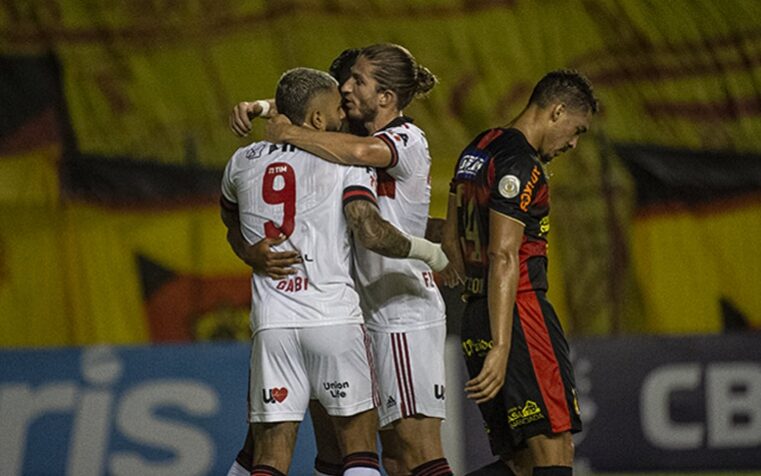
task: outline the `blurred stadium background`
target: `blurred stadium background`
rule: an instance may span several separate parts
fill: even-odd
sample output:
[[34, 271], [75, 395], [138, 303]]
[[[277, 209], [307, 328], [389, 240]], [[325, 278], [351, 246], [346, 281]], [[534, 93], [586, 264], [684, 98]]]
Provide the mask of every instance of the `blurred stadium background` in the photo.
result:
[[[0, 474], [225, 474], [244, 436], [249, 294], [247, 271], [228, 248], [218, 211], [219, 181], [226, 161], [245, 141], [234, 137], [227, 127], [228, 112], [240, 100], [271, 97], [279, 74], [295, 65], [325, 69], [340, 50], [380, 42], [400, 42], [437, 75], [441, 84], [406, 111], [427, 133], [433, 158], [431, 216], [443, 217], [450, 175], [461, 148], [481, 129], [505, 123], [523, 108], [534, 83], [547, 71], [571, 66], [589, 75], [604, 108], [579, 147], [552, 163], [551, 297], [572, 340], [587, 431], [578, 439], [579, 473], [645, 471], [761, 474], [761, 155], [761, 2], [750, 0], [577, 0], [259, 0], [5, 0], [0, 11]], [[450, 293], [450, 418], [446, 424], [447, 447], [459, 472], [489, 458], [477, 409], [462, 400], [456, 295]], [[314, 454], [307, 423], [302, 430], [292, 474], [308, 474]]]

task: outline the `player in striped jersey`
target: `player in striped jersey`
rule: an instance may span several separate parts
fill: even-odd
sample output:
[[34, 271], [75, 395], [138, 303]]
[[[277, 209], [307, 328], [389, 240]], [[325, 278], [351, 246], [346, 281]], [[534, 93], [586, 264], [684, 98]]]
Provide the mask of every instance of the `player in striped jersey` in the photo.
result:
[[[283, 234], [287, 239], [283, 247], [297, 250], [303, 260], [296, 273], [287, 279], [276, 281], [256, 275], [252, 277], [252, 301], [251, 324], [253, 335], [250, 388], [250, 415], [254, 445], [252, 475], [286, 474], [289, 466], [297, 428], [311, 397], [318, 399], [331, 417], [344, 457], [344, 474], [379, 474], [375, 440], [377, 418], [374, 411], [376, 400], [370, 354], [367, 348], [359, 301], [351, 275], [351, 252], [350, 233], [367, 248], [389, 257], [401, 258], [415, 255], [410, 239], [379, 215], [374, 194], [375, 171], [366, 167], [346, 167], [329, 163], [291, 145], [256, 142], [236, 152], [226, 167], [222, 187], [222, 216], [226, 225], [237, 228], [249, 242]], [[305, 68], [288, 71], [279, 81], [276, 99], [278, 108], [296, 123], [318, 130], [339, 130], [344, 115], [336, 82], [328, 74]], [[438, 248], [426, 242], [419, 244], [434, 252], [430, 257], [432, 266], [443, 267], [447, 260]]]
[[571, 434], [582, 429], [568, 347], [560, 322], [547, 298], [547, 236], [549, 232], [549, 185], [544, 166], [554, 157], [575, 147], [581, 134], [586, 132], [598, 105], [588, 80], [575, 71], [556, 71], [546, 75], [536, 86], [526, 107], [511, 124], [482, 132], [461, 152], [451, 185], [443, 245], [454, 264], [464, 272], [467, 304], [462, 321], [463, 350], [471, 379], [466, 383], [466, 392], [479, 406], [487, 429], [492, 452], [501, 459], [470, 474], [474, 476], [520, 475], [549, 476], [571, 476], [574, 452]]

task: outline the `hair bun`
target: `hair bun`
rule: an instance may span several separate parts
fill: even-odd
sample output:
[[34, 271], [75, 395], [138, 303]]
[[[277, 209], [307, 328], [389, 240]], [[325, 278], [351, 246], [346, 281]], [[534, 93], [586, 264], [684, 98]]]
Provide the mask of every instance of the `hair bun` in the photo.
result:
[[417, 85], [415, 95], [424, 95], [428, 93], [438, 82], [438, 78], [426, 67], [421, 65], [417, 65], [416, 78]]

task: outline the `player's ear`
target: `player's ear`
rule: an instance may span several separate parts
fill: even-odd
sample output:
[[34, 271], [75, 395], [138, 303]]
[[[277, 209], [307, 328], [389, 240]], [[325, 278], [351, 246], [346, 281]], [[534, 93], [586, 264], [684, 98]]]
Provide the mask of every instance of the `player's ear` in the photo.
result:
[[385, 90], [379, 94], [379, 105], [383, 107], [389, 107], [395, 104], [397, 98], [396, 93], [390, 90]]
[[566, 107], [564, 103], [557, 103], [552, 107], [551, 112], [551, 119], [553, 122], [557, 122], [562, 116], [566, 111]]
[[318, 110], [314, 110], [309, 112], [305, 121], [306, 125], [317, 130], [322, 131], [326, 130], [327, 123], [323, 114]]

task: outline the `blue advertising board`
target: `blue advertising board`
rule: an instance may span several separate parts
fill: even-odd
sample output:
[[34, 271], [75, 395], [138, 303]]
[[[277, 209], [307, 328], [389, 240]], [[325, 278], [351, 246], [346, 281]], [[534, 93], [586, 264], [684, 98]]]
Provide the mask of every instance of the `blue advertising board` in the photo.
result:
[[[246, 404], [249, 345], [235, 343], [0, 351], [0, 474], [4, 476], [26, 475], [226, 475], [246, 435]], [[761, 334], [717, 336], [592, 338], [572, 340], [571, 344], [584, 431], [575, 437], [578, 469], [611, 472], [620, 471], [761, 470]], [[463, 450], [462, 459], [452, 466], [472, 470], [492, 460], [477, 407], [465, 398], [448, 408], [446, 447]], [[315, 452], [311, 423], [307, 417], [301, 426], [290, 475], [311, 475]], [[462, 362], [456, 345], [446, 364], [452, 369], [461, 369]], [[448, 387], [461, 388], [463, 383], [449, 378]]]
[[588, 468], [599, 471], [650, 471], [761, 470], [761, 335], [754, 333], [725, 335], [670, 337], [654, 336], [578, 339], [571, 343], [584, 429], [576, 438], [577, 460], [586, 462]]
[[[119, 474], [142, 475], [225, 475], [246, 436], [246, 406], [249, 348], [246, 344], [195, 344], [191, 345], [135, 347], [95, 347], [79, 349], [0, 351], [0, 466], [2, 475], [56, 474], [85, 475]], [[291, 474], [311, 474], [315, 452], [310, 421], [307, 417], [300, 432]]]

